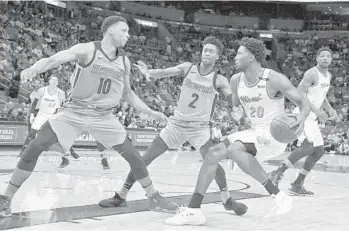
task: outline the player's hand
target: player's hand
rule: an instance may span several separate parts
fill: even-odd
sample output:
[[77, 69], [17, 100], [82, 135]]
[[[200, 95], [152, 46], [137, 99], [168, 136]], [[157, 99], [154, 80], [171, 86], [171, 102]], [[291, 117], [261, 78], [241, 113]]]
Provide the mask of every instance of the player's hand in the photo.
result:
[[337, 113], [334, 109], [331, 109], [329, 112], [329, 116], [331, 116], [327, 119], [332, 120], [338, 120], [339, 118], [338, 114]]
[[26, 81], [31, 80], [35, 78], [37, 74], [37, 73], [32, 70], [33, 69], [27, 68], [29, 69], [26, 69], [22, 71], [21, 71], [20, 75], [22, 83], [23, 82], [28, 82]]
[[31, 113], [30, 116], [30, 121], [29, 119], [30, 123], [31, 125], [33, 123], [35, 118], [33, 113]]
[[160, 124], [158, 125], [162, 126], [166, 126], [168, 122], [168, 118], [162, 113], [155, 111], [153, 111], [150, 115], [152, 118], [160, 122]]
[[326, 120], [327, 122], [328, 117], [327, 114], [322, 110], [320, 109], [314, 112], [317, 117], [318, 120], [320, 124], [325, 124]]
[[291, 128], [294, 128], [298, 126], [297, 131], [296, 129], [296, 133], [295, 131], [297, 137], [300, 136], [304, 129], [305, 118], [302, 117], [301, 114], [289, 114], [291, 115], [287, 115], [296, 119], [296, 120], [292, 125], [291, 123]]
[[143, 61], [139, 60], [138, 62], [137, 60], [137, 64], [133, 64], [133, 66], [137, 68], [144, 76], [145, 74], [145, 76], [148, 82], [150, 79], [150, 74], [149, 70], [147, 66]]

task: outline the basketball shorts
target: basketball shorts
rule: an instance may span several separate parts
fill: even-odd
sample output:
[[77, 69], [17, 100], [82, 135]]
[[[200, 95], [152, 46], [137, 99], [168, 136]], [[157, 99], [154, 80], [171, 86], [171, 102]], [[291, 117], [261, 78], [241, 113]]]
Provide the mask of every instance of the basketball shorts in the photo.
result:
[[209, 125], [205, 126], [185, 121], [184, 122], [172, 117], [169, 121], [168, 125], [163, 129], [162, 129], [160, 133], [160, 137], [164, 140], [169, 149], [179, 148], [187, 141], [197, 150], [207, 142], [210, 138], [210, 129]]
[[38, 130], [40, 130], [43, 125], [49, 120], [49, 118], [53, 116], [52, 114], [47, 114], [41, 113], [39, 112], [35, 118], [31, 126], [31, 129]]
[[256, 151], [256, 157], [259, 161], [263, 161], [272, 158], [281, 154], [286, 150], [287, 144], [280, 143], [273, 138], [270, 133], [267, 129], [261, 130], [250, 129], [231, 134], [227, 138], [230, 144], [232, 144], [238, 140], [244, 144], [254, 144]]
[[324, 142], [322, 134], [319, 126], [317, 121], [313, 118], [309, 116], [308, 117], [305, 121], [304, 126], [304, 130], [298, 139], [299, 141], [303, 141], [306, 139], [311, 143], [312, 143], [314, 147], [324, 146]]
[[73, 144], [76, 139], [81, 132], [87, 132], [103, 145], [103, 146], [107, 148], [111, 148], [116, 145], [121, 144], [125, 141], [126, 137], [126, 131], [115, 116], [111, 113], [103, 114], [96, 116], [91, 116], [87, 113], [85, 111], [81, 112], [77, 109], [68, 108], [64, 108], [60, 110], [49, 119], [49, 122], [53, 130], [57, 136], [59, 142], [63, 148], [66, 153]]

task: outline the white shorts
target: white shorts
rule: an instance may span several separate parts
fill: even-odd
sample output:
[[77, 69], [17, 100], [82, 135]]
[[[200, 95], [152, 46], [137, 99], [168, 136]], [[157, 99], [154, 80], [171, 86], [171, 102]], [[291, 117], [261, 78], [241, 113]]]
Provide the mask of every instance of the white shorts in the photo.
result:
[[44, 114], [39, 112], [35, 118], [31, 126], [31, 129], [38, 130], [42, 129], [40, 128], [54, 115]]
[[187, 140], [197, 151], [209, 140], [211, 136], [210, 131], [210, 126], [199, 126], [189, 122], [181, 122], [174, 118], [170, 118], [168, 125], [163, 129], [162, 129], [160, 133], [160, 137], [164, 140], [169, 149], [180, 148]]
[[246, 130], [234, 133], [228, 136], [227, 139], [229, 140], [230, 144], [232, 144], [237, 141], [241, 141], [243, 143], [253, 143], [255, 146], [257, 153], [256, 152], [256, 157], [259, 161], [263, 161], [279, 155], [283, 153], [285, 150], [288, 144], [284, 144], [277, 141], [271, 136], [270, 131], [265, 130], [261, 130], [259, 131], [252, 129], [248, 129], [250, 130]]
[[298, 138], [299, 141], [303, 141], [306, 139], [311, 143], [312, 143], [314, 147], [324, 146], [324, 142], [320, 128], [317, 121], [309, 116], [308, 117], [305, 121], [304, 126], [304, 130], [302, 134]]

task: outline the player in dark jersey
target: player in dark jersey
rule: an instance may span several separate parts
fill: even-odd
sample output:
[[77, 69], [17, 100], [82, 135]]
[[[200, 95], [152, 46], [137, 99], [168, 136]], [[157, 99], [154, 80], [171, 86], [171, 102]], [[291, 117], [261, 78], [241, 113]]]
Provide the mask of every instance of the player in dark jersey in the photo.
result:
[[16, 192], [29, 177], [34, 169], [41, 153], [59, 141], [64, 150], [69, 150], [78, 135], [83, 131], [89, 132], [92, 136], [106, 147], [115, 149], [129, 164], [134, 176], [145, 190], [150, 203], [150, 210], [162, 210], [173, 212], [178, 209], [178, 205], [161, 196], [154, 187], [145, 164], [140, 155], [127, 136], [124, 128], [112, 113], [112, 108], [116, 106], [122, 97], [131, 105], [147, 114], [162, 123], [167, 123], [166, 116], [156, 111], [151, 110], [131, 89], [129, 77], [130, 73], [130, 61], [124, 54], [122, 50], [129, 38], [129, 28], [125, 19], [118, 16], [110, 16], [104, 20], [101, 29], [103, 33], [102, 41], [77, 44], [69, 49], [59, 52], [48, 58], [43, 58], [27, 69], [21, 72], [22, 81], [33, 78], [37, 75], [66, 62], [77, 61], [72, 88], [69, 96], [70, 100], [43, 126], [40, 132], [24, 151], [9, 182], [4, 195], [0, 195], [0, 216], [11, 216], [11, 201]]

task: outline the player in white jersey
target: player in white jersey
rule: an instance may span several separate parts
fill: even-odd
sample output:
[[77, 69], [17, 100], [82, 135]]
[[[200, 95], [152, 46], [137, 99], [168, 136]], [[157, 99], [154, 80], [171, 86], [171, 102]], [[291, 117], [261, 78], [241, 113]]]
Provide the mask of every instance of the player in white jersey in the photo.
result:
[[256, 157], [262, 159], [277, 155], [283, 152], [287, 146], [276, 141], [270, 134], [270, 124], [274, 117], [279, 114], [284, 113], [284, 96], [289, 99], [301, 108], [301, 113], [294, 116], [298, 119], [292, 126], [294, 127], [299, 125], [298, 134], [302, 131], [304, 121], [309, 113], [309, 106], [306, 100], [297, 90], [285, 76], [275, 71], [269, 69], [263, 68], [261, 64], [264, 60], [265, 56], [265, 48], [263, 41], [252, 38], [243, 38], [235, 58], [236, 66], [240, 72], [234, 75], [231, 79], [232, 100], [234, 106], [242, 106], [251, 123], [251, 129], [239, 132], [229, 135], [227, 139], [211, 148], [208, 153], [200, 170], [195, 192], [192, 197], [187, 208], [183, 209], [173, 217], [166, 220], [165, 223], [169, 225], [201, 225], [206, 222], [206, 218], [200, 208], [204, 195], [216, 174], [215, 170], [219, 162], [224, 159], [232, 159], [243, 171], [251, 176], [263, 185], [270, 195], [275, 195], [275, 206], [271, 215], [284, 213], [290, 210], [292, 205], [292, 199], [277, 188], [271, 181], [268, 174], [261, 166]]
[[[148, 165], [167, 150], [173, 148], [180, 148], [187, 141], [204, 156], [207, 152], [208, 148], [214, 145], [213, 141], [210, 138], [210, 128], [209, 124], [218, 94], [218, 90], [222, 91], [229, 100], [231, 92], [227, 78], [217, 73], [214, 69], [215, 64], [219, 57], [223, 49], [223, 45], [219, 39], [210, 36], [203, 41], [202, 58], [200, 64], [196, 65], [186, 62], [174, 67], [163, 69], [148, 70], [147, 65], [140, 61], [137, 66], [140, 71], [148, 78], [152, 78], [157, 79], [185, 74], [177, 107], [167, 126], [161, 131], [159, 136], [153, 141], [143, 157], [144, 161]], [[216, 181], [221, 191], [222, 202], [226, 210], [234, 210], [235, 214], [242, 215], [247, 211], [247, 206], [232, 199], [227, 186], [224, 169], [218, 164]], [[103, 207], [108, 207], [125, 206], [127, 194], [135, 182], [132, 172], [130, 172], [122, 189], [111, 198], [103, 200], [98, 204]]]
[[[327, 115], [323, 110], [323, 109], [327, 111], [330, 117], [334, 118], [337, 117], [336, 111], [332, 108], [327, 99], [327, 94], [330, 87], [331, 75], [328, 69], [332, 60], [332, 51], [327, 48], [320, 48], [316, 55], [317, 65], [305, 72], [304, 77], [297, 88], [305, 94], [310, 103], [311, 112], [305, 122], [304, 132], [298, 139], [303, 142], [302, 146], [291, 153], [285, 161], [284, 160], [277, 170], [271, 172], [271, 177], [276, 186], [282, 178], [285, 171], [295, 163], [307, 155], [303, 168], [296, 179], [291, 185], [289, 192], [295, 195], [314, 195], [314, 193], [305, 189], [303, 185], [306, 176], [325, 153], [323, 138], [318, 124], [324, 124], [327, 119]], [[300, 110], [296, 107], [295, 111], [296, 113]]]
[[27, 147], [31, 140], [35, 138], [37, 134], [40, 129], [56, 111], [62, 104], [65, 100], [65, 92], [57, 87], [58, 83], [58, 79], [55, 75], [51, 75], [49, 82], [49, 86], [42, 87], [35, 91], [30, 95], [31, 105], [29, 116], [30, 130], [23, 147], [20, 155], [22, 154], [23, 150]]

